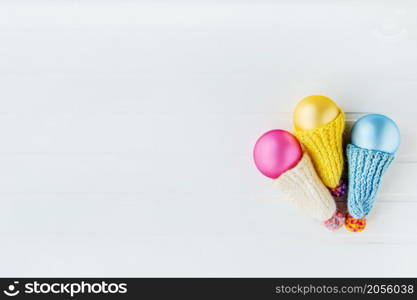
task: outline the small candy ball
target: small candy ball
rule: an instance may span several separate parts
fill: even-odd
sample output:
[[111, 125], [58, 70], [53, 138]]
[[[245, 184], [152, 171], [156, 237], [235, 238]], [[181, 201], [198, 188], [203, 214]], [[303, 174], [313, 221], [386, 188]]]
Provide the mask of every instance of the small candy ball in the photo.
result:
[[312, 95], [303, 99], [297, 104], [293, 114], [293, 118], [294, 124], [297, 129], [303, 130], [307, 130], [315, 128], [328, 123], [335, 119], [339, 115], [340, 111], [337, 105], [329, 98], [324, 96], [318, 95]]
[[294, 167], [300, 160], [302, 156], [302, 150], [299, 142], [293, 135], [286, 131], [282, 130], [271, 130], [262, 135], [255, 144], [253, 155], [256, 166], [261, 173], [270, 178], [277, 178], [284, 172]]
[[351, 132], [351, 140], [352, 144], [365, 149], [373, 150], [377, 150], [389, 153], [395, 153], [399, 146], [400, 142], [400, 134], [399, 129], [393, 120], [381, 114], [368, 114], [357, 120], [354, 125]]
[[353, 218], [350, 214], [348, 214], [345, 221], [345, 226], [349, 231], [354, 232], [359, 232], [364, 230], [366, 226], [366, 218], [357, 219]]

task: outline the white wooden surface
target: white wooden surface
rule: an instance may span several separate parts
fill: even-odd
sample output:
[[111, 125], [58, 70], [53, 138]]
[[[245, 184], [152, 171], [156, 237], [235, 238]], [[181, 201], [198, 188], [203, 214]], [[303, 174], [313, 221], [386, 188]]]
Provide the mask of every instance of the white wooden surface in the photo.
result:
[[[417, 276], [417, 17], [416, 1], [299, 1], [139, 2], [141, 1], [1, 1], [0, 6], [0, 238], [0, 276]], [[397, 121], [402, 132], [402, 144], [396, 161], [388, 172], [366, 231], [360, 234], [352, 234], [343, 229], [333, 233], [295, 211], [284, 201], [269, 181], [261, 176], [253, 166], [251, 154], [253, 143], [262, 132], [274, 128], [291, 129], [290, 112], [300, 98], [313, 92], [331, 96], [346, 112], [351, 122], [364, 112], [386, 113]]]

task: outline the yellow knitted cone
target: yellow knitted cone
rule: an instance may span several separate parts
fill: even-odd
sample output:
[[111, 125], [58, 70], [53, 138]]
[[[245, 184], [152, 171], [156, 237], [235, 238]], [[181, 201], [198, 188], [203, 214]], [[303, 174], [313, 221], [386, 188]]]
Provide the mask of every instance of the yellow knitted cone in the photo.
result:
[[342, 137], [345, 125], [345, 119], [344, 112], [330, 99], [324, 96], [314, 95], [302, 99], [294, 111], [294, 133], [300, 142], [304, 145], [311, 157], [316, 170], [324, 184], [329, 188], [334, 196], [342, 196], [346, 190], [346, 185], [341, 182], [341, 178], [344, 162], [343, 158]]

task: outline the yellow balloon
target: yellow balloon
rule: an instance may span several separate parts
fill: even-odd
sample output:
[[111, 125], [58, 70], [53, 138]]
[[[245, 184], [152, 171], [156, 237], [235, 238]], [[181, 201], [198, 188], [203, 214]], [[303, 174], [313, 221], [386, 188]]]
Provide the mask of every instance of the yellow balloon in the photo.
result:
[[340, 112], [338, 106], [329, 98], [324, 96], [318, 95], [312, 95], [302, 99], [302, 100], [297, 104], [293, 114], [293, 118], [294, 124], [298, 130], [309, 130], [328, 123], [336, 118]]

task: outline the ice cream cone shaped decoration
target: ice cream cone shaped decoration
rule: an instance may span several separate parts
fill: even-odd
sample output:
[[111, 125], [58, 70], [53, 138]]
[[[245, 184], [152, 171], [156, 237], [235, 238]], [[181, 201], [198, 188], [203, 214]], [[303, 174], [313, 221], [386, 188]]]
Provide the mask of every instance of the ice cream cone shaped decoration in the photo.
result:
[[348, 211], [350, 215], [346, 220], [345, 225], [347, 229], [353, 232], [358, 232], [363, 230], [366, 225], [366, 218], [374, 206], [376, 194], [381, 183], [382, 176], [390, 165], [394, 159], [394, 155], [398, 148], [400, 141], [400, 133], [396, 124], [389, 118], [383, 115], [375, 114], [370, 114], [362, 117], [356, 121], [352, 129], [351, 136], [351, 143], [347, 147], [348, 167], [349, 173], [348, 206]]
[[286, 194], [289, 201], [298, 209], [308, 215], [324, 223], [325, 226], [330, 229], [336, 229], [343, 225], [344, 221], [344, 215], [337, 211], [335, 202], [329, 191], [323, 184], [317, 174], [307, 152], [303, 150], [300, 144], [294, 136], [288, 132], [283, 130], [270, 130], [259, 138], [255, 145], [253, 154], [256, 166], [261, 173], [268, 177], [273, 179], [276, 185]]
[[344, 112], [330, 99], [324, 96], [318, 95], [312, 95], [301, 100], [297, 105], [294, 111], [293, 115], [294, 133], [297, 138], [305, 147], [312, 160], [315, 168], [324, 185], [330, 189], [333, 196], [343, 196], [346, 191], [346, 186], [341, 180], [344, 165], [343, 154], [343, 133], [345, 126], [345, 119]]

